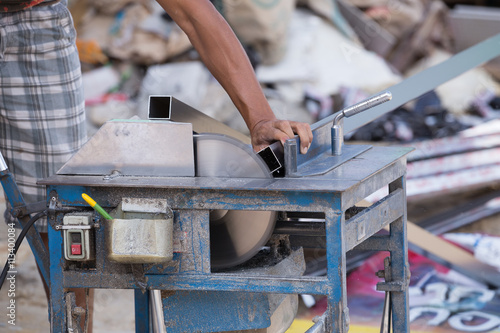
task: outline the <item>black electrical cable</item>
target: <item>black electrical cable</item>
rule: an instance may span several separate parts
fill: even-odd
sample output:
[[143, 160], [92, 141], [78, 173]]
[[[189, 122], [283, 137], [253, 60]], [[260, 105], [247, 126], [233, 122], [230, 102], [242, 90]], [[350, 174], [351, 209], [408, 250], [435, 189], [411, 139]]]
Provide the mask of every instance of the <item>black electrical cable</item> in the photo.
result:
[[22, 230], [17, 239], [12, 253], [9, 253], [6, 263], [2, 272], [0, 276], [0, 291], [2, 287], [5, 280], [6, 279], [9, 268], [9, 257], [14, 256], [17, 252], [23, 240], [27, 233], [34, 223], [42, 217], [47, 215], [47, 211], [43, 211], [43, 212], [38, 213], [31, 218]]

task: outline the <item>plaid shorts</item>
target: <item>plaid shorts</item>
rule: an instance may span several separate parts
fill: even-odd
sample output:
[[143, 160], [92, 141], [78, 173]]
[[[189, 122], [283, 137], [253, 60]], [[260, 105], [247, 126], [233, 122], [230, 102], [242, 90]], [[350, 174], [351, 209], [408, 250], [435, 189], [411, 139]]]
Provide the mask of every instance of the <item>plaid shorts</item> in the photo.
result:
[[[53, 5], [32, 8], [24, 11], [9, 13], [0, 13], [0, 149], [21, 191], [26, 203], [33, 203], [46, 200], [45, 187], [36, 185], [37, 180], [54, 174], [86, 141], [84, 101], [80, 64], [75, 43], [76, 35], [71, 16], [64, 1]], [[46, 222], [37, 224], [37, 229], [42, 232], [47, 232]]]

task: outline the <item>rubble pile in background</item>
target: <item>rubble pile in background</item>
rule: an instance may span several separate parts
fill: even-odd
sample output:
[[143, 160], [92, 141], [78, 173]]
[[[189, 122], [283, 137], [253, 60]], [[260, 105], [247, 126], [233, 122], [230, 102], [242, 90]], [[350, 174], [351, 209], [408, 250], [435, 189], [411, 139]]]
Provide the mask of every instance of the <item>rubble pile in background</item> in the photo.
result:
[[[384, 0], [343, 0], [337, 3], [327, 0], [285, 0], [273, 2], [272, 6], [254, 2], [224, 0], [216, 2], [244, 45], [260, 80], [277, 116], [297, 120], [315, 122], [363, 98], [393, 85], [412, 74], [450, 57], [459, 47], [470, 46], [471, 41], [459, 41], [455, 47], [457, 24], [465, 9], [454, 15], [441, 1], [419, 0], [400, 1]], [[137, 114], [145, 118], [145, 99], [150, 93], [172, 95], [241, 131], [246, 131], [243, 121], [236, 120], [237, 111], [222, 89], [201, 64], [187, 37], [154, 0], [133, 1], [119, 0], [107, 1], [105, 6], [97, 0], [69, 1], [78, 31], [78, 42], [83, 68], [90, 119], [96, 128], [109, 119]], [[438, 88], [429, 105], [429, 97], [423, 98], [418, 105], [412, 103], [352, 135], [353, 140], [389, 140], [408, 141], [452, 135], [463, 128], [480, 123], [484, 117], [484, 108], [478, 108], [478, 103], [489, 103], [482, 96], [486, 94], [493, 99], [500, 94], [500, 86], [484, 67], [473, 71]], [[106, 96], [118, 93], [123, 94], [119, 98], [101, 97], [103, 106], [97, 103], [96, 95]], [[453, 30], [447, 22], [449, 17], [454, 17]], [[486, 117], [496, 116], [496, 110]], [[183, 75], [170, 75], [173, 71]], [[193, 69], [185, 72], [186, 66]]]

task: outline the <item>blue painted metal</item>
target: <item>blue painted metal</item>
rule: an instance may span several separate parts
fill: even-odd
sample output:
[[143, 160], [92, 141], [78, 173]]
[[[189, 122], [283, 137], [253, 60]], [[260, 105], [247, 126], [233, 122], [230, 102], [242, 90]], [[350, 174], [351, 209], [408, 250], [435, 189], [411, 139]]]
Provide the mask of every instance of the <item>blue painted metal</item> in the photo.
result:
[[[27, 239], [41, 273], [43, 279], [48, 286], [49, 281], [49, 266], [48, 253], [39, 234], [35, 228], [31, 228], [25, 237]], [[26, 204], [22, 195], [18, 188], [13, 176], [7, 168], [6, 170], [0, 171], [0, 179], [3, 189], [12, 208], [24, 208]], [[24, 227], [31, 217], [25, 216], [18, 219], [22, 227]]]
[[[88, 193], [106, 209], [117, 206], [123, 197], [165, 198], [174, 213], [174, 230], [185, 235], [183, 251], [176, 253], [172, 261], [164, 265], [144, 265], [139, 271], [131, 272], [128, 265], [113, 263], [107, 259], [105, 238], [106, 222], [100, 221], [100, 228], [95, 230], [96, 261], [95, 269], [87, 270], [66, 269], [61, 250], [63, 241], [60, 232], [50, 228], [51, 246], [52, 318], [56, 332], [65, 321], [63, 293], [66, 288], [83, 287], [136, 289], [136, 332], [149, 331], [147, 295], [140, 292], [140, 288], [165, 290], [170, 299], [165, 305], [174, 310], [171, 317], [165, 310], [165, 321], [172, 323], [167, 332], [199, 331], [245, 329], [262, 325], [268, 320], [269, 313], [257, 312], [253, 322], [241, 322], [239, 327], [234, 325], [234, 313], [224, 318], [222, 327], [209, 322], [203, 328], [203, 321], [182, 325], [182, 312], [193, 311], [195, 299], [203, 299], [203, 304], [208, 304], [209, 300], [222, 299], [221, 292], [232, 297], [229, 309], [247, 314], [269, 293], [291, 294], [302, 293], [328, 296], [325, 332], [347, 332], [349, 323], [345, 283], [346, 279], [345, 254], [347, 247], [360, 246], [365, 242], [382, 250], [390, 250], [393, 257], [393, 277], [400, 291], [394, 298], [396, 304], [393, 319], [400, 332], [406, 332], [408, 326], [406, 280], [406, 242], [404, 189], [405, 157], [410, 150], [372, 148], [362, 155], [321, 176], [300, 178], [276, 179], [175, 178], [125, 177], [104, 181], [101, 177], [57, 176], [45, 181], [48, 193], [54, 192], [62, 203], [69, 206], [88, 207], [81, 198], [81, 192]], [[247, 276], [240, 273], [212, 273], [210, 269], [209, 212], [214, 209], [267, 210], [305, 212], [324, 212], [326, 219], [326, 243], [318, 245], [327, 247], [328, 273], [326, 277]], [[346, 221], [345, 211], [382, 186], [391, 186], [390, 196], [370, 209]], [[394, 231], [384, 242], [367, 238], [388, 223]], [[196, 307], [200, 318], [223, 310], [213, 311], [208, 305]], [[375, 225], [364, 228], [365, 235], [358, 234], [371, 219]], [[389, 206], [391, 210], [390, 214], [383, 214]], [[226, 306], [222, 300], [218, 306]]]
[[[189, 250], [175, 256], [171, 269], [148, 267], [146, 275], [131, 274], [127, 267], [107, 261], [105, 254], [104, 221], [102, 228], [96, 231], [96, 251], [95, 270], [76, 270], [66, 269], [62, 254], [62, 234], [49, 227], [50, 251], [50, 295], [51, 328], [53, 332], [65, 332], [66, 314], [64, 300], [64, 290], [70, 286], [104, 288], [155, 288], [194, 291], [206, 290], [273, 293], [324, 293], [329, 297], [325, 331], [346, 332], [348, 324], [345, 285], [345, 238], [353, 235], [354, 231], [345, 227], [345, 211], [382, 186], [389, 186], [391, 193], [405, 188], [405, 155], [408, 151], [374, 148], [362, 154], [362, 158], [355, 158], [322, 176], [294, 179], [238, 179], [188, 178], [122, 177], [104, 180], [100, 177], [56, 176], [40, 183], [48, 185], [48, 193], [55, 191], [63, 205], [81, 207], [87, 206], [80, 197], [82, 192], [88, 193], [104, 207], [116, 207], [122, 197], [165, 197], [174, 211], [190, 211], [185, 215], [179, 214], [178, 222], [191, 213], [194, 220]], [[207, 212], [212, 209], [236, 209], [317, 212], [324, 212], [326, 217], [327, 277], [323, 279], [229, 276], [210, 273], [208, 239], [209, 233]], [[430, 70], [424, 71], [390, 89], [395, 97], [392, 101], [360, 115], [346, 119], [344, 130], [348, 132], [364, 124], [461, 73], [499, 55], [500, 34], [457, 55]], [[396, 332], [409, 332], [408, 305], [408, 282], [409, 277], [406, 232], [406, 205], [397, 208], [401, 216], [390, 223], [390, 236], [365, 239], [364, 244], [350, 243], [360, 248], [390, 251], [392, 278], [384, 287], [392, 292], [393, 324]], [[311, 153], [324, 143], [330, 145], [329, 134], [333, 116], [313, 125], [315, 138], [310, 149]], [[148, 307], [136, 292], [140, 330], [150, 330], [143, 309]], [[285, 155], [306, 161], [310, 157], [291, 154], [298, 147], [298, 139], [291, 139], [285, 145]], [[29, 241], [38, 263], [43, 260], [44, 253], [39, 236]], [[22, 200], [12, 187], [7, 186], [6, 193], [16, 203]], [[2, 184], [13, 181], [2, 173]], [[44, 278], [49, 276], [45, 266], [41, 265]], [[187, 227], [189, 220], [184, 219], [181, 228]], [[379, 225], [385, 225], [387, 221], [379, 220]], [[171, 332], [182, 332], [182, 328]], [[360, 225], [360, 220], [352, 222]], [[50, 220], [52, 228], [55, 222]]]
[[266, 295], [258, 293], [245, 293], [202, 291], [179, 291], [175, 292], [170, 292], [163, 299], [164, 313], [167, 332], [177, 331], [190, 332], [197, 332], [202, 328], [203, 332], [215, 332], [239, 330], [243, 327], [246, 329], [254, 329], [265, 328], [270, 325], [269, 301]]
[[[396, 221], [390, 224], [390, 238], [392, 245], [392, 250], [390, 251], [391, 259], [391, 274], [393, 282], [401, 284], [403, 286], [408, 286], [410, 278], [410, 271], [408, 259], [408, 252], [407, 229], [406, 223], [407, 217], [406, 205], [403, 205], [403, 216]], [[409, 308], [409, 301], [408, 288], [403, 288], [402, 291], [391, 292], [392, 309], [393, 319], [393, 326], [394, 332], [409, 332], [409, 311], [406, 310]], [[405, 175], [389, 185], [389, 189], [390, 193], [401, 190], [406, 193]]]
[[150, 332], [150, 320], [149, 316], [150, 310], [150, 299], [148, 291], [142, 291], [139, 289], [135, 289], [134, 293], [135, 307], [135, 325], [136, 333]]
[[[64, 256], [62, 247], [63, 241], [63, 236], [62, 232], [56, 231], [52, 228], [48, 228], [49, 247], [50, 255], [50, 277], [49, 292], [50, 296], [49, 309], [50, 316], [51, 332], [63, 332], [67, 331], [66, 324], [66, 314], [65, 293], [67, 289], [64, 286], [63, 279]], [[59, 216], [60, 221], [58, 222], [62, 223], [62, 216]]]
[[[402, 189], [397, 189], [386, 197], [349, 220], [349, 222], [346, 226], [347, 231], [346, 234], [350, 237], [345, 237], [346, 251], [353, 249], [357, 245], [363, 242], [369, 238], [369, 236], [374, 234], [390, 223], [395, 221], [403, 215], [405, 212], [396, 208], [403, 207], [406, 201], [406, 197]], [[387, 249], [387, 245], [383, 246]]]
[[208, 276], [202, 275], [189, 275], [185, 276], [177, 275], [164, 276], [158, 275], [148, 275], [148, 284], [151, 289], [192, 290], [225, 291], [250, 292], [292, 294], [301, 293], [308, 294], [323, 295], [328, 294], [333, 289], [328, 279], [321, 277], [285, 278], [273, 276], [253, 276], [249, 277], [233, 274], [213, 273]]
[[327, 327], [326, 332], [347, 332], [348, 322], [346, 283], [346, 264], [344, 236], [344, 215], [338, 206], [334, 206], [325, 213], [326, 229], [327, 257], [327, 275], [331, 289], [331, 291], [328, 295], [328, 314], [326, 322]]
[[0, 172], [0, 180], [1, 180], [5, 195], [6, 195], [8, 200], [12, 207], [20, 207], [25, 206], [25, 202], [16, 184], [12, 175], [9, 170], [5, 170]]

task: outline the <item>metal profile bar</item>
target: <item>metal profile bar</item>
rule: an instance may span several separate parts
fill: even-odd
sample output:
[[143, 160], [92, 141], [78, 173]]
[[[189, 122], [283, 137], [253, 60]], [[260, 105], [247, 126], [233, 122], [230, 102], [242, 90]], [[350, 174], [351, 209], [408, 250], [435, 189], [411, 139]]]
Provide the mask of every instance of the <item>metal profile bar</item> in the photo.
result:
[[[346, 279], [346, 252], [344, 240], [345, 230], [345, 213], [339, 214], [332, 210], [325, 212], [326, 232], [327, 279], [333, 289], [327, 296], [328, 304], [327, 312], [326, 331], [343, 333], [348, 331], [348, 313], [347, 302]], [[334, 210], [340, 207], [333, 206]]]
[[[49, 305], [50, 320], [51, 332], [66, 332], [66, 322], [67, 318], [65, 314], [65, 308], [66, 306], [64, 298], [65, 289], [63, 287], [64, 276], [62, 269], [62, 258], [64, 258], [63, 249], [63, 237], [61, 232], [49, 227], [48, 230], [50, 259], [50, 271], [49, 296], [50, 300]], [[89, 284], [82, 286], [82, 288], [88, 288]]]
[[407, 170], [408, 179], [412, 179], [456, 172], [463, 170], [481, 167], [497, 163], [500, 163], [500, 147], [494, 148], [459, 154], [434, 158], [428, 160], [416, 161], [408, 165]]
[[387, 89], [391, 92], [393, 96], [392, 100], [362, 113], [345, 120], [344, 127], [345, 133], [357, 129], [379, 117], [432, 90], [442, 84], [456, 77], [465, 72], [499, 56], [500, 56], [500, 34], [499, 34], [455, 55], [449, 59], [439, 64], [421, 72]]
[[459, 170], [447, 173], [418, 178], [408, 178], [407, 182], [408, 194], [409, 200], [415, 201], [439, 195], [445, 195], [460, 192], [469, 189], [475, 189], [491, 185], [499, 182], [500, 178], [500, 162], [489, 165], [486, 165], [468, 169]]
[[439, 235], [466, 225], [487, 217], [500, 213], [500, 191], [495, 191], [479, 198], [468, 202], [466, 204], [459, 207], [455, 207], [443, 213], [435, 215], [422, 221], [417, 222], [419, 226], [434, 234]]
[[[455, 55], [449, 59], [441, 63], [423, 71], [391, 87], [386, 89], [392, 93], [392, 100], [344, 120], [344, 134], [363, 126], [368, 123], [418, 97], [434, 89], [440, 85], [456, 77], [465, 72], [499, 56], [500, 56], [500, 34], [499, 34]], [[325, 143], [330, 149], [331, 133], [330, 129], [337, 114], [336, 113], [312, 125], [311, 128], [313, 132], [314, 138], [308, 153], [304, 155], [300, 154], [297, 155], [297, 162], [299, 165], [310, 159]], [[286, 145], [290, 141], [296, 141], [296, 147], [300, 146], [298, 136], [292, 139], [286, 141]]]
[[322, 277], [314, 277], [292, 278], [269, 276], [253, 276], [245, 277], [228, 274], [193, 275], [180, 276], [172, 275], [167, 276], [157, 275], [146, 275], [150, 288], [170, 290], [201, 290], [224, 291], [259, 292], [267, 293], [300, 294], [326, 295], [330, 293], [332, 286], [326, 278]]
[[393, 249], [392, 248], [389, 235], [374, 235], [363, 242], [357, 245], [353, 250], [360, 251], [390, 251]]
[[315, 237], [322, 236], [324, 237], [326, 233], [324, 220], [319, 222], [317, 221], [303, 221], [299, 220], [295, 221], [288, 221], [278, 220], [274, 229], [273, 233], [278, 234], [296, 235], [301, 236]]
[[340, 0], [336, 2], [341, 13], [351, 25], [359, 38], [367, 49], [371, 50], [384, 57], [393, 49], [397, 42], [396, 38], [387, 31], [375, 21], [372, 20], [359, 9], [347, 1]]
[[[215, 273], [213, 274], [197, 274], [163, 275], [149, 274], [145, 275], [147, 279], [148, 289], [171, 290], [192, 290], [225, 291], [253, 292], [272, 293], [295, 294], [299, 293], [319, 295], [326, 295], [330, 293], [332, 287], [325, 277], [311, 277], [293, 278], [270, 276], [250, 276], [246, 277], [229, 274]], [[137, 288], [133, 274], [125, 274], [117, 276], [118, 274], [93, 272], [84, 273], [76, 272], [64, 272], [64, 284], [65, 288], [84, 288], [90, 285], [98, 288], [121, 289], [128, 289]]]
[[134, 292], [135, 316], [135, 329], [136, 333], [149, 332], [150, 330], [150, 320], [149, 316], [150, 310], [150, 302], [149, 300], [150, 296], [148, 291], [143, 292], [139, 289], [135, 289]]
[[170, 118], [172, 121], [190, 123], [193, 125], [193, 130], [198, 133], [214, 133], [227, 135], [239, 140], [246, 144], [250, 144], [251, 142], [250, 137], [240, 132], [235, 130], [228, 126], [201, 112], [171, 96], [167, 96], [171, 99], [170, 108]]
[[402, 176], [389, 184], [389, 190], [390, 194], [398, 192], [402, 193], [403, 207], [403, 215], [389, 225], [390, 235], [390, 241], [392, 249], [390, 252], [390, 270], [391, 282], [402, 285], [402, 290], [391, 292], [390, 296], [391, 302], [392, 323], [394, 332], [409, 332], [410, 327], [409, 310], [409, 294], [408, 289], [410, 281], [410, 268], [408, 259], [407, 220], [407, 215], [405, 183], [406, 176]]
[[425, 160], [437, 157], [447, 156], [455, 154], [464, 153], [498, 147], [500, 146], [500, 133], [494, 133], [481, 136], [474, 137], [458, 136], [448, 137], [417, 142], [410, 144], [416, 149], [408, 157], [408, 161], [412, 162], [414, 161]]

